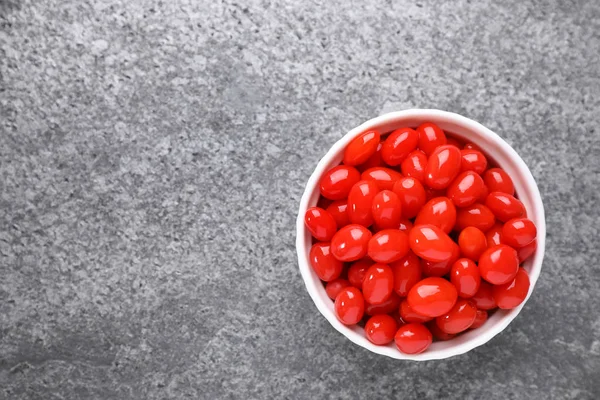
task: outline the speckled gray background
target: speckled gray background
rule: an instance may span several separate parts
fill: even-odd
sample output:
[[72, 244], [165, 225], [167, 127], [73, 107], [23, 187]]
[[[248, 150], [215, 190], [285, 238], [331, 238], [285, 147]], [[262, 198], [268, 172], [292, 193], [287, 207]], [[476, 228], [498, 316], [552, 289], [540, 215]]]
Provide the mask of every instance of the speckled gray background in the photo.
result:
[[[600, 253], [599, 238], [600, 132], [600, 3], [596, 1], [459, 1], [455, 2], [295, 1], [160, 1], [0, 0], [0, 399], [334, 398], [591, 399], [600, 397]], [[312, 304], [298, 272], [294, 244], [295, 215], [303, 187], [320, 156], [347, 130], [380, 113], [410, 107], [431, 107], [458, 112], [479, 121], [498, 132], [522, 155], [539, 183], [547, 213], [548, 241], [542, 276], [529, 303], [509, 328], [488, 344], [456, 359], [418, 364], [389, 360], [360, 349], [332, 329]]]

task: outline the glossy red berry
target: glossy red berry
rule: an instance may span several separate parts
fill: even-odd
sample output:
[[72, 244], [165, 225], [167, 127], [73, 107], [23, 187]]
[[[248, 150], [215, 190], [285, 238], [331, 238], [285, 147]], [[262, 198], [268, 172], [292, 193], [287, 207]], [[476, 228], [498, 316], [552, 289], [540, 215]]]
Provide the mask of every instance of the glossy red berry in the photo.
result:
[[390, 264], [391, 267], [394, 274], [394, 290], [400, 297], [406, 297], [409, 291], [416, 283], [420, 281], [422, 276], [419, 258], [410, 250], [407, 255], [399, 260]]
[[374, 181], [378, 184], [379, 190], [392, 190], [395, 182], [403, 177], [402, 176], [401, 173], [392, 169], [384, 167], [373, 167], [375, 168], [370, 168], [364, 171], [361, 175], [362, 180]]
[[422, 184], [414, 178], [410, 177], [404, 177], [396, 181], [393, 187], [393, 191], [398, 197], [402, 205], [402, 216], [409, 219], [414, 218], [425, 203], [426, 199], [426, 193]]
[[449, 312], [436, 318], [436, 325], [444, 332], [451, 334], [456, 334], [466, 330], [472, 325], [476, 317], [477, 309], [471, 301], [460, 298]]
[[366, 171], [368, 169], [376, 167], [385, 167], [385, 164], [381, 156], [381, 151], [382, 145], [381, 141], [378, 145], [376, 150], [374, 154], [365, 162], [356, 167], [358, 168], [357, 169], [362, 172]]
[[427, 122], [422, 124], [417, 128], [417, 132], [419, 136], [418, 146], [426, 155], [430, 155], [438, 146], [444, 145], [448, 142], [445, 134], [443, 130], [436, 125], [429, 122]]
[[503, 225], [504, 224], [498, 223], [496, 223], [486, 232], [485, 233], [487, 245], [488, 248], [491, 247], [498, 245], [502, 243], [501, 238], [501, 233]]
[[495, 300], [493, 296], [493, 286], [487, 282], [482, 280], [479, 289], [475, 295], [471, 299], [475, 304], [478, 309], [485, 310], [491, 310], [497, 307]]
[[330, 299], [334, 300], [341, 291], [343, 289], [350, 286], [350, 282], [347, 280], [342, 278], [338, 278], [327, 283], [325, 289], [328, 296]]
[[428, 159], [425, 178], [425, 184], [429, 187], [435, 189], [446, 189], [458, 174], [460, 170], [461, 162], [461, 157], [460, 150], [454, 146], [443, 145], [436, 148], [431, 154]]
[[352, 187], [348, 195], [348, 203], [347, 212], [350, 222], [354, 224], [359, 224], [368, 227], [373, 223], [372, 207], [373, 201], [379, 190], [377, 183], [372, 181], [361, 180]]
[[446, 275], [450, 273], [451, 268], [454, 262], [459, 259], [460, 255], [460, 250], [456, 245], [453, 249], [453, 253], [451, 257], [447, 260], [435, 262], [429, 260], [423, 259], [421, 261], [421, 268], [422, 272], [425, 277], [441, 277]]
[[455, 227], [455, 230], [461, 231], [469, 226], [475, 227], [484, 232], [488, 230], [494, 225], [495, 219], [494, 215], [489, 208], [484, 205], [477, 203], [470, 206], [458, 209]]
[[519, 268], [518, 272], [513, 280], [503, 285], [498, 285], [493, 287], [493, 296], [497, 306], [501, 309], [511, 309], [516, 307], [524, 301], [528, 293], [530, 285], [530, 281], [527, 273], [523, 268]]
[[458, 297], [456, 289], [450, 282], [442, 278], [436, 277], [430, 277], [422, 280], [412, 287], [407, 297], [408, 303], [413, 310], [419, 314], [431, 317], [436, 317], [447, 313], [454, 305]]
[[515, 276], [518, 270], [519, 264], [517, 252], [513, 248], [503, 244], [499, 244], [486, 250], [481, 256], [478, 264], [481, 276], [484, 279], [491, 284], [498, 285], [504, 284], [511, 281]]
[[482, 178], [476, 173], [472, 171], [467, 171], [459, 174], [450, 185], [447, 190], [447, 195], [457, 207], [465, 207], [474, 204], [479, 198], [484, 188], [484, 183]]
[[367, 269], [375, 263], [369, 258], [364, 258], [353, 263], [348, 270], [348, 279], [352, 287], [356, 287], [362, 290], [362, 285]]
[[407, 300], [402, 300], [399, 307], [399, 313], [402, 319], [403, 320], [408, 323], [424, 323], [429, 321], [433, 319], [433, 317], [426, 316], [418, 313], [413, 310], [408, 303]]
[[313, 269], [319, 278], [324, 281], [331, 281], [339, 277], [343, 269], [343, 263], [334, 257], [331, 251], [330, 243], [326, 242], [320, 242], [313, 245], [309, 253], [309, 258]]
[[415, 225], [422, 225], [429, 224], [437, 227], [446, 233], [450, 233], [456, 224], [457, 210], [451, 200], [446, 197], [437, 197], [430, 200], [421, 207], [416, 217]]
[[488, 317], [488, 313], [487, 311], [478, 309], [476, 315], [476, 317], [474, 321], [470, 327], [470, 329], [475, 329], [480, 327], [487, 321]]
[[384, 263], [390, 263], [398, 260], [407, 255], [410, 249], [408, 241], [408, 235], [404, 232], [398, 229], [386, 229], [380, 231], [373, 235], [368, 244], [368, 254], [370, 258], [377, 262]]
[[365, 163], [376, 151], [380, 140], [380, 133], [375, 130], [370, 130], [361, 134], [350, 142], [346, 147], [344, 151], [343, 162], [344, 164], [354, 166]]
[[383, 314], [385, 315], [377, 315], [370, 318], [365, 325], [365, 334], [368, 340], [377, 345], [384, 345], [393, 341], [397, 330], [397, 324], [393, 317]]
[[510, 177], [505, 171], [500, 168], [492, 168], [484, 172], [483, 178], [486, 185], [490, 192], [501, 192], [506, 193], [513, 196], [515, 192], [514, 185]]
[[425, 171], [427, 164], [427, 156], [423, 152], [419, 150], [415, 150], [409, 154], [405, 160], [401, 164], [401, 170], [403, 175], [407, 177], [412, 177], [423, 183], [425, 179]]
[[522, 217], [525, 213], [525, 209], [522, 202], [511, 195], [501, 192], [490, 192], [485, 201], [485, 205], [490, 209], [498, 220], [505, 222], [511, 219]]
[[371, 209], [373, 218], [376, 226], [380, 229], [392, 229], [390, 228], [398, 229], [402, 217], [402, 204], [397, 194], [392, 191], [384, 190], [375, 195], [373, 200]]
[[331, 214], [322, 208], [316, 207], [310, 207], [305, 214], [305, 225], [315, 239], [319, 241], [330, 241], [337, 230], [337, 225], [335, 220]]
[[389, 299], [393, 291], [393, 273], [391, 268], [385, 264], [374, 264], [367, 270], [363, 281], [362, 288], [363, 295], [367, 303], [375, 305], [380, 304]]
[[347, 211], [347, 200], [338, 200], [332, 202], [327, 208], [326, 210], [334, 219], [336, 223], [337, 229], [339, 229], [351, 223]]
[[340, 165], [335, 167], [334, 167], [325, 173], [321, 179], [319, 184], [321, 195], [330, 200], [340, 200], [346, 198], [353, 185], [360, 180], [361, 175], [357, 169], [353, 167], [344, 165]]
[[515, 248], [520, 248], [529, 244], [535, 240], [537, 233], [536, 225], [531, 220], [524, 218], [518, 218], [516, 219], [511, 219], [504, 224], [501, 234], [502, 242], [507, 244]]
[[365, 305], [365, 314], [373, 316], [371, 315], [389, 314], [397, 311], [402, 300], [394, 291], [389, 298], [383, 302], [379, 304], [371, 304], [367, 302]]
[[529, 244], [522, 247], [518, 249], [517, 250], [519, 261], [519, 263], [522, 263], [534, 254], [537, 248], [537, 240], [534, 240]]
[[472, 171], [476, 173], [481, 175], [486, 169], [488, 164], [485, 156], [480, 151], [472, 149], [462, 149], [461, 152], [461, 171]]
[[456, 252], [457, 245], [453, 242], [451, 238], [439, 228], [433, 225], [416, 225], [409, 233], [409, 244], [412, 251], [418, 256], [424, 259], [435, 262], [445, 261], [451, 258]]
[[477, 293], [481, 284], [481, 278], [479, 269], [475, 263], [469, 259], [465, 258], [456, 261], [452, 266], [450, 273], [450, 280], [457, 290], [459, 298], [471, 298]]
[[351, 325], [358, 323], [363, 318], [365, 306], [365, 301], [363, 296], [359, 289], [352, 287], [345, 287], [338, 295], [335, 300], [334, 308], [338, 319], [344, 324]]
[[419, 136], [415, 130], [408, 128], [401, 128], [392, 132], [385, 141], [382, 147], [382, 157], [386, 164], [393, 166], [400, 165], [409, 154], [417, 147]]
[[477, 228], [472, 226], [466, 228], [461, 231], [458, 238], [458, 242], [462, 256], [466, 257], [474, 261], [478, 261], [481, 255], [487, 248], [487, 240], [485, 234]]
[[369, 240], [371, 239], [372, 235], [368, 229], [361, 225], [351, 224], [340, 229], [333, 237], [331, 241], [331, 252], [338, 260], [346, 262], [358, 260], [364, 257], [367, 253]]
[[395, 343], [400, 351], [406, 354], [416, 354], [424, 352], [432, 343], [432, 334], [424, 325], [416, 323], [410, 323], [399, 328], [395, 336]]

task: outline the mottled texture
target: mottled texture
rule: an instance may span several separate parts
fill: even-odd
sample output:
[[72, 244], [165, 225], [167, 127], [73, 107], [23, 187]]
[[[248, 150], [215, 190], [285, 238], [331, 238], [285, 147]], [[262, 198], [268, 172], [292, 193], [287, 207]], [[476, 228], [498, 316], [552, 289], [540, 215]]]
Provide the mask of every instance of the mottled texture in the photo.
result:
[[[600, 3], [596, 1], [393, 1], [166, 1], [0, 0], [0, 399], [331, 398], [587, 399], [600, 398], [600, 249], [599, 245], [600, 125]], [[543, 272], [530, 302], [508, 329], [486, 345], [456, 359], [421, 363], [400, 362], [377, 356], [354, 345], [330, 327], [308, 297], [298, 271], [294, 244], [296, 211], [305, 183], [320, 157], [345, 131], [380, 113], [412, 107], [432, 107], [461, 113], [490, 127], [511, 143], [527, 162], [539, 184], [547, 212], [548, 240]]]

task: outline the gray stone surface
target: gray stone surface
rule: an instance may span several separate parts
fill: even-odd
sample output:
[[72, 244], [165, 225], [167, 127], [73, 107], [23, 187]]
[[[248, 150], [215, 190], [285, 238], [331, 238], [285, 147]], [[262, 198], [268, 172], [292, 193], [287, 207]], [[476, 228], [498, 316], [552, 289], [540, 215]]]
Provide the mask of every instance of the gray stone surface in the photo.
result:
[[[0, 399], [335, 398], [592, 399], [600, 397], [600, 247], [598, 243], [600, 164], [600, 3], [596, 1], [386, 1], [150, 1], [0, 0]], [[488, 344], [456, 359], [421, 363], [398, 362], [372, 354], [352, 344], [329, 326], [310, 300], [298, 271], [294, 246], [295, 215], [303, 187], [319, 158], [345, 131], [382, 112], [410, 107], [434, 107], [464, 114], [499, 132], [522, 155], [539, 183], [547, 211], [548, 243], [543, 272], [533, 297], [511, 326]]]

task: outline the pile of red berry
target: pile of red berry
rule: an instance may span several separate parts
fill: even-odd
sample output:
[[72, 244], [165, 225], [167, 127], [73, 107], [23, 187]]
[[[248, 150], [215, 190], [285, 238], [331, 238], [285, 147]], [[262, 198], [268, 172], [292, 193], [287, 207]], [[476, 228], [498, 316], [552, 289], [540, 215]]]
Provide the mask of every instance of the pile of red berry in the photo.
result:
[[450, 136], [433, 123], [424, 123], [415, 130], [410, 128], [397, 129], [384, 138], [375, 130], [366, 131], [351, 141], [344, 151], [343, 163], [330, 169], [321, 177], [319, 206], [307, 209], [304, 222], [314, 238], [309, 257], [312, 267], [325, 286], [328, 296], [334, 301], [336, 317], [345, 325], [364, 324], [365, 335], [373, 344], [384, 345], [394, 341], [400, 351], [411, 355], [425, 351], [434, 340], [448, 340], [462, 332], [480, 327], [494, 308], [511, 309], [523, 302], [529, 290], [529, 276], [520, 264], [534, 253], [536, 248], [536, 226], [526, 216], [526, 211], [521, 201], [516, 198], [512, 181], [505, 171], [492, 165], [477, 146]]

